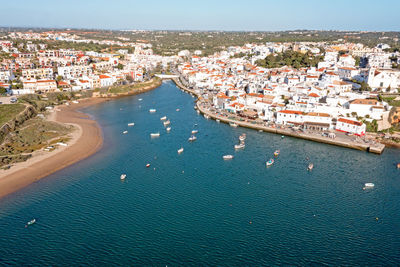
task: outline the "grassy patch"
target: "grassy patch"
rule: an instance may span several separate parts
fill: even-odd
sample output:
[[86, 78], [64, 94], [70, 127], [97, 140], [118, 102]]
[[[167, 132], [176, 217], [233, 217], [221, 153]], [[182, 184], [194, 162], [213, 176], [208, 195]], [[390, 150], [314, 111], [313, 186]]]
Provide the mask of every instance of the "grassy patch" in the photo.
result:
[[14, 118], [21, 112], [25, 109], [25, 106], [21, 104], [1, 104], [0, 107], [0, 127], [7, 122]]
[[107, 91], [110, 93], [118, 94], [121, 93], [127, 93], [132, 91], [137, 90], [150, 86], [154, 86], [160, 83], [160, 79], [158, 78], [154, 78], [151, 80], [146, 82], [138, 83], [132, 85], [122, 86], [116, 86], [112, 87]]

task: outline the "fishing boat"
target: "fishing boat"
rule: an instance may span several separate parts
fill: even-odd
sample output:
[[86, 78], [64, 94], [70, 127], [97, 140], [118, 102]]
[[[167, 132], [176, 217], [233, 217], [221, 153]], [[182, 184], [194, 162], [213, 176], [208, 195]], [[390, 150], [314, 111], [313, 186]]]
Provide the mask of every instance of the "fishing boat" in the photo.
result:
[[159, 137], [160, 135], [159, 131], [158, 133], [151, 133], [150, 136], [153, 137]]
[[124, 133], [122, 134], [127, 134], [129, 132], [126, 130], [122, 132]]
[[149, 168], [150, 167], [150, 163], [146, 164], [146, 167]]
[[234, 148], [237, 149], [241, 149], [245, 148], [245, 144], [243, 143], [242, 143], [235, 145]]
[[167, 127], [166, 130], [168, 132], [170, 132], [171, 128], [172, 127]]
[[133, 121], [132, 123], [128, 123], [128, 126], [134, 126], [134, 125]]
[[198, 130], [192, 130], [192, 132], [190, 133], [194, 134], [198, 133]]
[[183, 146], [182, 148], [178, 149], [177, 153], [178, 151], [178, 154], [181, 154], [184, 150]]
[[125, 174], [121, 174], [120, 179], [123, 180], [125, 179], [127, 175]]
[[313, 163], [309, 163], [308, 168], [309, 172], [310, 171], [312, 170], [314, 166]]
[[238, 127], [238, 124], [234, 123], [229, 123], [230, 126], [235, 128]]
[[25, 226], [26, 227], [33, 225], [35, 222], [36, 224], [36, 219], [33, 219], [28, 222], [27, 223]]
[[197, 138], [197, 137], [193, 135], [187, 140], [191, 142], [196, 140]]
[[373, 188], [375, 186], [374, 183], [366, 183], [364, 184], [365, 188]]
[[280, 150], [276, 150], [274, 153], [275, 158], [276, 157], [279, 156], [280, 152]]
[[271, 158], [270, 160], [266, 162], [266, 166], [268, 167], [273, 165], [274, 163], [274, 159]]
[[164, 126], [166, 126], [170, 124], [171, 123], [168, 119], [167, 121], [163, 122]]
[[239, 140], [242, 142], [245, 141], [246, 137], [246, 135], [244, 132], [243, 134], [239, 136]]
[[223, 158], [225, 160], [229, 160], [234, 158], [234, 156], [232, 155], [224, 155]]
[[150, 114], [151, 113], [155, 113], [156, 111], [156, 109], [149, 109]]
[[168, 117], [164, 116], [159, 119], [162, 121], [163, 121], [167, 119], [167, 118]]

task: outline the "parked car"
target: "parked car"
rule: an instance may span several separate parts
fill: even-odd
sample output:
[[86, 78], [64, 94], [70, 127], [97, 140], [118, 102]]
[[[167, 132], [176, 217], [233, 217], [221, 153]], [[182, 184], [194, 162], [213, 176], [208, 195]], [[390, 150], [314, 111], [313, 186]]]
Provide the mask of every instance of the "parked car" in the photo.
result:
[[17, 98], [14, 97], [10, 99], [11, 104], [12, 103], [16, 103], [17, 102]]

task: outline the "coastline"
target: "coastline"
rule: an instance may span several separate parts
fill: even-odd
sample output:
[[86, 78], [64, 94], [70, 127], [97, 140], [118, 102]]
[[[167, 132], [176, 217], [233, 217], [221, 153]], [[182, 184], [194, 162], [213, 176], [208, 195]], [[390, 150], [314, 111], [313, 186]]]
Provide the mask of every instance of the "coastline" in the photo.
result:
[[185, 91], [196, 96], [197, 100], [195, 106], [195, 108], [203, 114], [208, 116], [214, 119], [218, 119], [222, 122], [227, 123], [234, 123], [242, 127], [283, 135], [307, 140], [322, 143], [344, 147], [358, 150], [365, 151], [377, 154], [382, 154], [386, 145], [379, 143], [369, 144], [337, 140], [315, 135], [309, 135], [304, 133], [300, 133], [294, 132], [288, 129], [280, 129], [272, 127], [234, 120], [215, 114], [201, 105], [205, 102], [201, 102], [201, 98], [194, 90], [190, 90], [180, 83], [180, 81], [175, 78], [173, 78], [174, 83], [180, 88]]
[[59, 147], [55, 150], [51, 152], [40, 150], [34, 152], [32, 157], [26, 161], [15, 164], [12, 168], [0, 171], [0, 198], [17, 191], [40, 179], [90, 156], [98, 151], [102, 147], [103, 139], [101, 129], [95, 120], [90, 119], [88, 115], [79, 111], [79, 109], [103, 102], [107, 100], [106, 98], [92, 98], [88, 99], [83, 99], [77, 104], [58, 106], [52, 114], [46, 119], [60, 123], [73, 125], [77, 128], [68, 135], [71, 139], [66, 147]]

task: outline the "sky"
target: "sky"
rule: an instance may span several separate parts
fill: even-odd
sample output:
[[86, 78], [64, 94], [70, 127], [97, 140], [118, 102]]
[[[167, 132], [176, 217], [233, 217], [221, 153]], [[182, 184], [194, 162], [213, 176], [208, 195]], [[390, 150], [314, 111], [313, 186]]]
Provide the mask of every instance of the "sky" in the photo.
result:
[[106, 29], [176, 30], [214, 30], [237, 31], [273, 31], [302, 29], [319, 30], [400, 31], [400, 0], [273, 0], [148, 0], [50, 0], [0, 0], [1, 13], [0, 20], [0, 26], [11, 27], [35, 27]]

